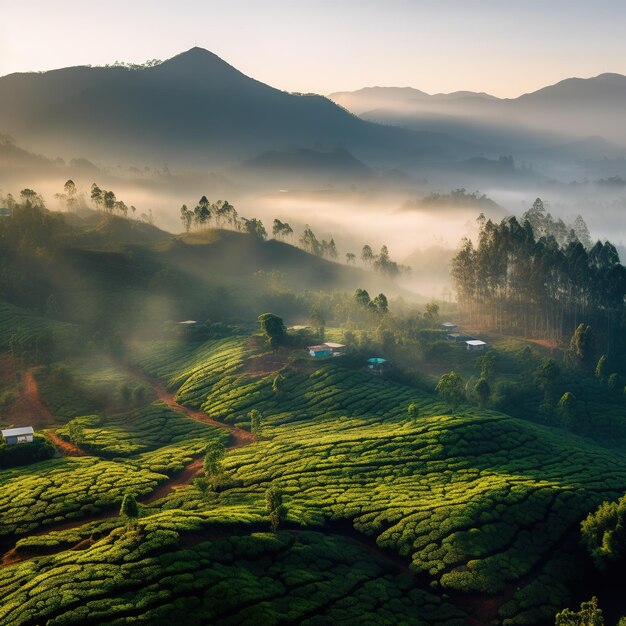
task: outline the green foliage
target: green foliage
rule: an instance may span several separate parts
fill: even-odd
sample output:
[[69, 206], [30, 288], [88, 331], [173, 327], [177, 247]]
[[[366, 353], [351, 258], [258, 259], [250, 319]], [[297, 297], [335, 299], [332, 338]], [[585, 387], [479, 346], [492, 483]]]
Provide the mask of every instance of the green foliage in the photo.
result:
[[477, 382], [474, 387], [474, 392], [479, 401], [480, 406], [482, 407], [486, 406], [489, 400], [491, 392], [490, 385], [485, 377], [481, 376], [481, 377]]
[[32, 442], [8, 445], [4, 443], [0, 444], [0, 468], [4, 469], [26, 465], [52, 458], [55, 453], [55, 448], [46, 438], [36, 434]]
[[250, 421], [250, 429], [253, 434], [257, 435], [261, 435], [262, 429], [262, 424], [263, 418], [261, 412], [256, 409], [252, 409], [248, 414]]
[[281, 521], [284, 517], [286, 513], [286, 508], [283, 502], [283, 493], [277, 486], [271, 485], [267, 490], [265, 494], [266, 507], [266, 511], [270, 521], [270, 526], [273, 533], [277, 532]]
[[577, 425], [577, 401], [575, 396], [570, 392], [565, 392], [560, 399], [558, 403], [558, 407], [561, 423], [565, 428], [576, 429]]
[[454, 371], [452, 371], [447, 374], [442, 375], [436, 387], [437, 393], [449, 404], [454, 407], [458, 406], [465, 398], [463, 379]]
[[212, 441], [206, 448], [203, 463], [203, 469], [204, 473], [207, 478], [215, 488], [223, 473], [223, 459], [225, 455], [225, 449], [223, 443], [216, 441]]
[[618, 502], [603, 502], [595, 512], [589, 514], [587, 518], [581, 523], [581, 532], [582, 540], [598, 568], [605, 569], [610, 562], [617, 561], [626, 556], [626, 497], [622, 497]]
[[262, 331], [272, 348], [276, 349], [281, 343], [286, 335], [286, 328], [282, 319], [278, 316], [271, 313], [267, 313], [259, 315], [258, 320]]
[[593, 355], [593, 336], [591, 326], [581, 323], [576, 328], [570, 340], [568, 354], [574, 362], [580, 364], [587, 364]]
[[418, 417], [419, 415], [419, 409], [417, 404], [413, 402], [412, 402], [408, 405], [407, 409], [407, 413], [410, 419], [414, 419]]
[[604, 378], [605, 376], [607, 363], [607, 359], [606, 355], [602, 355], [599, 359], [596, 366], [595, 371], [595, 376], [600, 379]]
[[556, 615], [555, 626], [604, 626], [604, 622], [602, 610], [598, 608], [597, 598], [594, 596], [587, 602], [582, 603], [578, 612], [573, 611], [569, 609], [565, 609]]
[[[180, 411], [173, 410], [161, 402], [156, 402], [142, 408], [126, 413], [119, 413], [112, 416], [91, 415], [74, 418], [68, 425], [57, 430], [60, 435], [68, 438], [85, 450], [106, 458], [128, 457], [159, 448], [171, 444], [191, 442], [201, 450], [207, 439], [224, 439], [227, 433], [212, 426], [198, 422]], [[79, 434], [78, 439], [73, 439], [70, 431], [73, 427]]]
[[135, 495], [131, 493], [126, 493], [123, 498], [120, 509], [120, 515], [125, 517], [127, 520], [129, 525], [134, 525], [136, 521], [139, 516], [139, 509], [137, 501]]

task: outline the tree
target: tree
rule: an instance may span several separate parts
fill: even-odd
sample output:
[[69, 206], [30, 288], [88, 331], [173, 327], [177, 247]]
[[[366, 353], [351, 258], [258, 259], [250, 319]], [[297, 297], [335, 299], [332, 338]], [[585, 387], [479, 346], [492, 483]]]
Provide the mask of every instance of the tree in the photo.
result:
[[330, 241], [327, 243], [326, 248], [326, 254], [332, 259], [337, 259], [338, 255], [338, 254], [334, 238], [331, 237]]
[[273, 222], [272, 234], [275, 238], [279, 238], [284, 239], [285, 237], [293, 234], [293, 230], [289, 224], [280, 220], [281, 219], [276, 218]]
[[286, 508], [283, 502], [283, 498], [282, 491], [277, 486], [271, 485], [266, 492], [265, 496], [266, 504], [266, 509], [269, 519], [272, 532], [276, 533], [280, 523], [283, 520], [286, 513]]
[[180, 218], [186, 233], [189, 233], [193, 222], [194, 216], [194, 212], [188, 209], [187, 205], [183, 204], [180, 210]]
[[361, 260], [366, 264], [371, 265], [374, 259], [374, 255], [371, 247], [367, 244], [363, 246], [361, 253]]
[[350, 264], [354, 265], [356, 260], [356, 255], [353, 253], [349, 252], [347, 253], [346, 254], [346, 262], [349, 266]]
[[211, 217], [211, 206], [206, 196], [203, 195], [198, 202], [196, 206], [193, 211], [193, 219], [196, 226], [201, 228], [207, 224]]
[[598, 569], [605, 570], [611, 563], [622, 560], [626, 554], [626, 498], [622, 497], [619, 501], [604, 502], [581, 523], [581, 539]]
[[577, 416], [576, 397], [570, 392], [565, 392], [560, 399], [557, 406], [562, 427], [563, 426], [570, 429], [575, 429], [577, 426], [576, 420]]
[[454, 407], [458, 406], [465, 398], [464, 389], [464, 382], [460, 375], [453, 371], [449, 372], [449, 373], [442, 375], [436, 387], [437, 393], [449, 404]]
[[379, 314], [384, 314], [388, 313], [388, 301], [386, 297], [383, 293], [381, 293], [373, 299], [372, 303]]
[[545, 357], [535, 371], [535, 378], [547, 398], [551, 383], [560, 375], [560, 370], [559, 366], [554, 359]]
[[595, 370], [595, 374], [596, 378], [601, 379], [605, 377], [607, 363], [607, 359], [606, 355], [602, 355], [598, 361]]
[[81, 443], [83, 438], [83, 428], [77, 418], [75, 418], [68, 423], [68, 436], [70, 440], [73, 444], [77, 445]]
[[256, 409], [252, 409], [248, 414], [250, 420], [251, 426], [251, 433], [258, 436], [262, 434], [262, 422], [263, 420], [261, 412]]
[[115, 207], [116, 203], [116, 197], [114, 191], [104, 191], [102, 198], [102, 204], [104, 208], [107, 212], [112, 212]]
[[592, 355], [592, 331], [590, 326], [583, 323], [581, 323], [576, 328], [571, 338], [568, 352], [571, 359], [578, 363], [583, 364], [588, 362]]
[[206, 477], [211, 483], [214, 489], [215, 489], [223, 472], [223, 467], [222, 462], [225, 455], [225, 448], [222, 442], [215, 440], [208, 445], [205, 450], [205, 456], [203, 462], [203, 470]]
[[480, 366], [480, 377], [487, 380], [492, 376], [495, 360], [495, 355], [492, 351], [488, 351], [477, 360]]
[[42, 196], [35, 191], [28, 188], [26, 188], [20, 191], [20, 198], [23, 206], [27, 208], [45, 209], [45, 205]]
[[299, 240], [299, 242], [303, 249], [312, 254], [316, 255], [320, 255], [322, 251], [322, 247], [320, 243], [308, 224], [306, 224], [302, 235]]
[[573, 230], [578, 241], [587, 249], [591, 248], [592, 243], [588, 227], [581, 215], [578, 215], [575, 220], [573, 224]]
[[77, 203], [77, 197], [76, 199], [77, 190], [76, 186], [73, 180], [68, 179], [64, 185], [64, 194], [55, 194], [55, 197], [62, 201], [65, 205], [68, 211], [74, 211], [76, 207]]
[[555, 622], [556, 626], [604, 626], [604, 622], [602, 610], [598, 608], [597, 599], [594, 595], [588, 602], [581, 602], [580, 611], [576, 612], [569, 609], [565, 609], [556, 615]]
[[123, 498], [120, 509], [120, 515], [126, 518], [129, 527], [135, 526], [139, 515], [139, 507], [135, 495], [131, 493], [126, 493]]
[[247, 219], [243, 218], [244, 231], [262, 240], [266, 239], [267, 235], [266, 229], [263, 225], [262, 221], [255, 218]]
[[354, 294], [354, 298], [357, 304], [363, 307], [368, 307], [370, 303], [370, 297], [367, 291], [361, 288], [357, 288]]
[[481, 376], [474, 387], [474, 391], [481, 407], [485, 407], [488, 403], [491, 391], [489, 384], [486, 378]]
[[434, 302], [430, 302], [425, 305], [425, 310], [423, 316], [425, 321], [432, 325], [436, 325], [439, 320], [439, 305]]
[[277, 348], [283, 340], [286, 335], [286, 328], [282, 319], [277, 315], [270, 313], [266, 313], [259, 315], [258, 320], [262, 331], [273, 349]]

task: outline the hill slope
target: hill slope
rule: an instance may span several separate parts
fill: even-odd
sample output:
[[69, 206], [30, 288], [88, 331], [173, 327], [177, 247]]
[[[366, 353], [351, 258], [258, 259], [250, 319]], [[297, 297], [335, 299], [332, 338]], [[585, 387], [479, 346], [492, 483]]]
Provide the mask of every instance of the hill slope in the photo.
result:
[[[226, 163], [246, 159], [268, 150], [308, 147], [345, 147], [359, 157], [382, 161], [397, 158], [401, 155], [455, 156], [449, 152], [467, 153], [469, 147], [448, 137], [383, 127], [358, 119], [322, 96], [287, 94], [246, 76], [209, 51], [194, 48], [157, 66], [130, 71], [119, 68], [69, 68], [41, 74], [17, 74], [0, 78], [0, 91], [11, 95], [0, 103], [0, 117], [20, 142], [50, 152], [63, 148], [66, 154], [128, 162], [134, 159], [143, 164], [147, 161], [180, 165]], [[424, 148], [422, 139], [427, 139], [428, 147]]]

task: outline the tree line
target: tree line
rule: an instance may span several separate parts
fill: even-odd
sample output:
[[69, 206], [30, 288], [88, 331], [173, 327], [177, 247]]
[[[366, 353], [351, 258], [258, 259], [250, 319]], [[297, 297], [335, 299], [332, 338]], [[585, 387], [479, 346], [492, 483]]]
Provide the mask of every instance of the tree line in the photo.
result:
[[478, 242], [476, 246], [469, 238], [464, 238], [452, 263], [452, 275], [456, 285], [459, 310], [471, 325], [519, 335], [561, 342], [583, 321], [593, 326], [597, 334], [604, 337], [609, 355], [622, 327], [626, 289], [626, 270], [620, 263], [616, 248], [608, 241], [592, 244], [584, 221], [580, 218], [569, 228], [551, 219], [539, 199], [521, 220], [511, 217], [495, 223], [480, 216]]

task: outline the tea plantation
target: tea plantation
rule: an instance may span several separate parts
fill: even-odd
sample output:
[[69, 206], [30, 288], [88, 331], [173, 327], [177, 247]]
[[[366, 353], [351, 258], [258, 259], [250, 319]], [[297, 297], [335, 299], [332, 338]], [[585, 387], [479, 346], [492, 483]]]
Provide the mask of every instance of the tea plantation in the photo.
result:
[[[299, 352], [282, 348], [279, 380], [275, 356], [245, 335], [199, 343], [174, 341], [134, 342], [128, 364], [142, 381], [152, 376], [175, 394], [176, 401], [223, 422], [249, 428], [252, 408], [262, 413], [262, 431], [255, 443], [227, 451], [223, 475], [214, 493], [198, 481], [182, 484], [141, 509], [135, 526], [118, 517], [108, 517], [128, 491], [144, 497], [199, 457], [212, 439], [227, 441], [227, 432], [148, 398], [144, 407], [122, 412], [106, 410], [76, 418], [82, 447], [90, 456], [58, 459], [0, 473], [0, 506], [7, 549], [15, 546], [19, 559], [0, 568], [0, 624], [168, 624], [182, 618], [189, 624], [381, 623], [432, 624], [540, 624], [550, 620], [569, 600], [579, 552], [577, 533], [579, 522], [602, 501], [620, 496], [626, 485], [626, 455], [565, 431], [467, 405], [452, 409], [432, 394], [374, 375], [349, 361], [302, 361]], [[282, 493], [286, 512], [278, 533], [269, 532], [265, 495], [271, 485]], [[68, 425], [57, 429], [60, 436], [71, 436]]]

